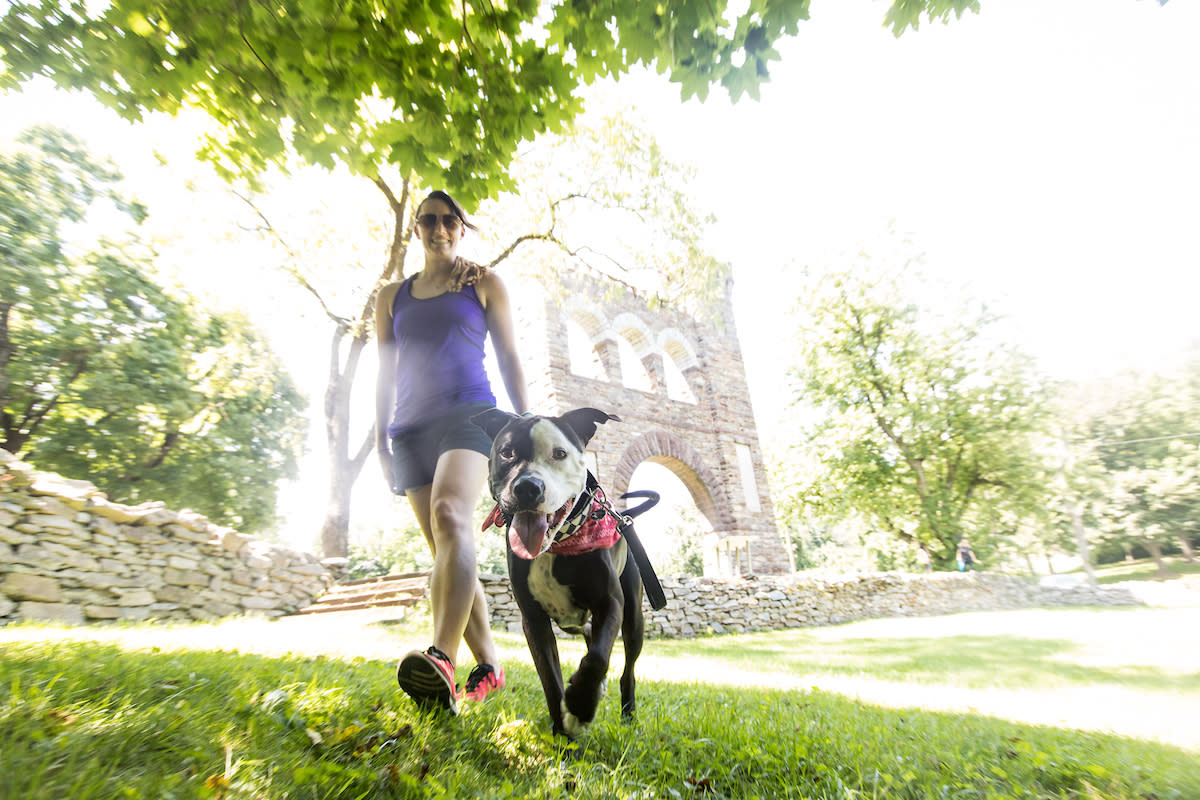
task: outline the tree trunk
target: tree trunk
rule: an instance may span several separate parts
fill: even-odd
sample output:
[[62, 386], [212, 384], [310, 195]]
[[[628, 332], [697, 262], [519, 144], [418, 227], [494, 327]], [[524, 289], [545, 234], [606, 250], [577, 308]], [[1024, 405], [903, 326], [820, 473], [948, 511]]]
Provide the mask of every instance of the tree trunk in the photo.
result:
[[[347, 557], [349, 550], [350, 502], [353, 487], [372, 448], [374, 440], [373, 425], [355, 452], [351, 455], [350, 426], [350, 398], [361, 353], [367, 342], [363, 335], [351, 335], [347, 327], [339, 326], [331, 338], [328, 381], [325, 396], [324, 411], [330, 470], [329, 497], [321, 530], [322, 553], [324, 557]], [[350, 340], [344, 364], [340, 357], [343, 342], [349, 335]]]
[[[345, 458], [330, 458], [331, 470], [329, 488], [329, 496], [325, 516], [320, 533], [321, 548], [324, 557], [347, 557], [349, 552], [350, 502], [353, 484], [357, 474], [346, 468]], [[336, 443], [331, 441], [330, 448], [344, 446], [341, 442]]]
[[1154, 540], [1143, 541], [1143, 546], [1146, 548], [1153, 558], [1157, 566], [1155, 577], [1161, 579], [1175, 577], [1176, 573], [1169, 569], [1164, 559], [1161, 544]]
[[1076, 502], [1071, 505], [1071, 523], [1077, 547], [1077, 553], [1081, 560], [1090, 586], [1098, 586], [1096, 574], [1090, 558], [1090, 550], [1086, 535], [1086, 531], [1083, 524], [1082, 509], [1082, 503]]
[[1185, 561], [1188, 563], [1194, 563], [1195, 561], [1194, 551], [1191, 545], [1187, 534], [1183, 534], [1178, 537], [1178, 541]]
[[[377, 290], [387, 283], [401, 278], [408, 239], [411, 230], [410, 181], [403, 180], [401, 195], [397, 198], [383, 179], [378, 177], [373, 181], [385, 196], [393, 213], [394, 229], [387, 261], [373, 290], [362, 307], [356, 321], [335, 318], [335, 328], [330, 344], [329, 366], [324, 411], [330, 470], [329, 497], [320, 534], [323, 557], [346, 557], [349, 551], [350, 503], [353, 486], [374, 446], [374, 424], [369, 430], [352, 456], [350, 448], [350, 400], [361, 353], [373, 335], [374, 303]], [[350, 340], [344, 366], [340, 357], [342, 345], [348, 335]]]

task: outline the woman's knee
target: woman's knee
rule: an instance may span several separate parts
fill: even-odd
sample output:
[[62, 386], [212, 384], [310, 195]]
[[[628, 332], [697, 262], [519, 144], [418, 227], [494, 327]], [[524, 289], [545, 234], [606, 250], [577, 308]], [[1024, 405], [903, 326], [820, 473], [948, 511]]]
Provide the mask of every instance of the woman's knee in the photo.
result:
[[431, 503], [430, 511], [431, 521], [431, 526], [437, 539], [442, 540], [448, 537], [456, 537], [470, 534], [471, 508], [460, 500], [456, 498], [436, 498]]

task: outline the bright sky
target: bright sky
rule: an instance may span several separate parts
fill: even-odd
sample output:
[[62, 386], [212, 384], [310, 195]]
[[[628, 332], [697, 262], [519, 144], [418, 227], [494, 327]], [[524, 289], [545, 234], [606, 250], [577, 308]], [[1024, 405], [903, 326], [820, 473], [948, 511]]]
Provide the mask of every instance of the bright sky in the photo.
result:
[[817, 1], [798, 38], [786, 42], [760, 102], [673, 103], [669, 88], [638, 87], [651, 98], [640, 106], [661, 138], [702, 168], [696, 194], [719, 218], [713, 242], [718, 255], [734, 264], [740, 329], [758, 392], [766, 402], [772, 366], [758, 357], [780, 331], [770, 326], [803, 289], [792, 282], [796, 264], [818, 264], [832, 252], [855, 249], [883, 235], [891, 220], [927, 254], [930, 271], [970, 284], [974, 294], [1013, 318], [1024, 345], [1057, 377], [1084, 377], [1131, 365], [1156, 365], [1176, 353], [1183, 339], [1200, 337], [1195, 305], [1200, 295], [1200, 18], [1200, 4], [1173, 0], [1162, 7], [1148, 0], [983, 0], [983, 12], [947, 25], [928, 25], [897, 40], [879, 25], [885, 4], [863, 0]]
[[[777, 357], [788, 331], [777, 323], [802, 291], [799, 267], [820, 264], [884, 240], [891, 223], [926, 254], [929, 271], [968, 284], [973, 294], [1011, 318], [1015, 335], [1051, 375], [1070, 378], [1106, 374], [1128, 366], [1161, 366], [1174, 360], [1186, 339], [1200, 337], [1196, 306], [1200, 289], [1200, 3], [1172, 0], [1162, 7], [1150, 0], [983, 0], [983, 12], [944, 26], [934, 23], [897, 40], [880, 25], [887, 5], [879, 0], [817, 0], [799, 36], [780, 45], [781, 56], [758, 103], [745, 99], [733, 107], [717, 92], [705, 103], [679, 101], [677, 88], [658, 76], [636, 75], [621, 83], [671, 155], [697, 164], [696, 202], [718, 216], [710, 245], [735, 270], [735, 307], [759, 422], [766, 428], [784, 409], [783, 375]], [[84, 102], [0, 97], [0, 137], [42, 116], [79, 130], [96, 150], [114, 152], [132, 179], [150, 168], [149, 144], [186, 154], [195, 141], [160, 131], [135, 137]], [[305, 480], [303, 515], [321, 515], [324, 475]], [[310, 308], [304, 324], [320, 333], [312, 341], [323, 362], [326, 333]], [[178, 184], [199, 174], [177, 166], [158, 181]], [[304, 382], [315, 405], [320, 403], [323, 375]], [[324, 441], [314, 437], [310, 470], [320, 470]], [[235, 297], [246, 282], [219, 278]], [[214, 257], [205, 268], [218, 274], [225, 257]], [[369, 471], [359, 483], [379, 482]]]

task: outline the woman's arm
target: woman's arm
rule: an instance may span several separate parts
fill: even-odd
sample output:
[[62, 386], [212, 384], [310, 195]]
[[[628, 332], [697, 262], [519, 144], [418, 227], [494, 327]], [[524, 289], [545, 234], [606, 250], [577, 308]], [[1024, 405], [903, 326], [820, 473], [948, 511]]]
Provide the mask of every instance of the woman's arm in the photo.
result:
[[389, 438], [387, 432], [393, 414], [395, 399], [396, 362], [397, 354], [393, 328], [392, 311], [393, 302], [400, 284], [393, 283], [381, 288], [376, 297], [375, 322], [378, 362], [376, 393], [376, 447], [384, 477], [390, 489], [395, 490], [395, 481], [393, 471]]
[[524, 375], [516, 349], [510, 302], [506, 287], [496, 273], [488, 272], [476, 283], [476, 292], [484, 307], [488, 330], [492, 340], [501, 376], [514, 411], [519, 414], [528, 411], [527, 389]]

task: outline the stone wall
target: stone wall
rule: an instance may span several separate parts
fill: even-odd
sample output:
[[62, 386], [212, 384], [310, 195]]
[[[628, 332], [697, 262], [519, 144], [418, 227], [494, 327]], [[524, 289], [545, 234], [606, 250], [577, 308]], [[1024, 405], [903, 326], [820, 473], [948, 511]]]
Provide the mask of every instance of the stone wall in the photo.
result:
[[[1142, 602], [1124, 587], [1041, 586], [1026, 579], [1002, 574], [973, 572], [920, 574], [884, 573], [826, 579], [797, 575], [748, 578], [667, 578], [662, 581], [668, 603], [666, 608], [653, 612], [646, 606], [647, 636], [682, 638], [713, 633], [737, 633], [826, 625], [870, 618], [937, 615], [955, 612], [1077, 605], [1135, 605]], [[520, 615], [506, 577], [486, 574], [483, 578], [494, 628], [515, 632], [521, 631]]]
[[313, 556], [264, 542], [215, 525], [196, 513], [168, 511], [160, 502], [133, 506], [111, 502], [90, 483], [67, 480], [51, 473], [39, 472], [0, 448], [0, 623], [22, 619], [56, 620], [75, 623], [97, 620], [158, 618], [206, 620], [243, 613], [277, 616], [307, 605], [331, 583], [329, 572]]

